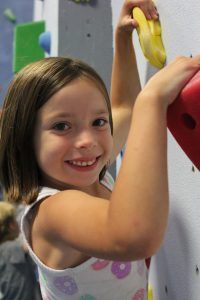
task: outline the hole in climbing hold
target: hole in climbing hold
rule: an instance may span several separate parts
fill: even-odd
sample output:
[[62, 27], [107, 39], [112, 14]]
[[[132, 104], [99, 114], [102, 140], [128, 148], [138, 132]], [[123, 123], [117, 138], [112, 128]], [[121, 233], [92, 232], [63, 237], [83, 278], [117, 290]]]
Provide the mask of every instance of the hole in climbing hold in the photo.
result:
[[165, 293], [168, 294], [168, 288], [166, 284], [165, 287]]
[[87, 37], [90, 38], [91, 36], [91, 34], [89, 33], [87, 33]]
[[199, 275], [199, 268], [196, 264], [196, 275]]
[[188, 114], [186, 113], [182, 115], [181, 118], [184, 125], [189, 129], [194, 129], [196, 126], [196, 121]]

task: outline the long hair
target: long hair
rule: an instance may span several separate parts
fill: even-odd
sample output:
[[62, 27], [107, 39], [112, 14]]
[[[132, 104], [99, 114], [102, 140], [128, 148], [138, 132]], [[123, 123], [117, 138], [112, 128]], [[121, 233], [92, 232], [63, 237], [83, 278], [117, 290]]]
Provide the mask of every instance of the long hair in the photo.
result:
[[[37, 198], [40, 184], [40, 174], [34, 152], [33, 143], [33, 133], [37, 111], [57, 92], [70, 82], [81, 77], [91, 79], [101, 92], [105, 98], [109, 114], [109, 121], [112, 135], [113, 133], [113, 127], [110, 101], [108, 93], [104, 83], [95, 70], [88, 65], [80, 61], [71, 58], [57, 57], [50, 57], [30, 64], [21, 70], [14, 78], [10, 85], [5, 98], [0, 121], [0, 180], [3, 185], [9, 201], [16, 202], [24, 202], [28, 204], [32, 203]], [[105, 172], [106, 165], [99, 174], [101, 180]]]

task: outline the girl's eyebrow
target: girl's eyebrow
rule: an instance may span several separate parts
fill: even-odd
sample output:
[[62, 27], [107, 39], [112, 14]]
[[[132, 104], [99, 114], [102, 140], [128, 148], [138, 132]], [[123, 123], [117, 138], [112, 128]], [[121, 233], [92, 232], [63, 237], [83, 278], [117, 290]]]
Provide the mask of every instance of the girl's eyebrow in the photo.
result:
[[100, 111], [96, 111], [93, 113], [97, 115], [108, 114], [108, 110], [98, 110]]
[[[54, 113], [49, 117], [52, 118], [73, 118], [75, 115], [75, 113], [65, 112], [61, 112], [59, 113], [55, 113], [54, 115]], [[93, 112], [92, 113], [97, 116], [100, 115], [108, 114], [108, 110], [102, 109], [100, 110], [96, 110]]]
[[73, 114], [69, 113], [66, 113], [62, 112], [60, 113], [55, 113], [49, 114], [46, 118], [45, 117], [46, 121], [51, 121], [55, 119], [64, 119], [69, 118], [69, 119], [73, 118]]
[[51, 115], [54, 117], [62, 117], [60, 118], [65, 117], [63, 118], [67, 117], [68, 118], [73, 117], [73, 114], [72, 113], [60, 112], [62, 113], [56, 113]]

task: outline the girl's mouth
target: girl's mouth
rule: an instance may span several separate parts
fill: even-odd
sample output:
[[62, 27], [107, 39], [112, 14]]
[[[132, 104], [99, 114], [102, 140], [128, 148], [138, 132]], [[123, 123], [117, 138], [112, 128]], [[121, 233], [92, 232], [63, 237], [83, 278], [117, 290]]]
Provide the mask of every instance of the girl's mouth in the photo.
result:
[[78, 171], [87, 171], [94, 170], [97, 165], [98, 161], [100, 157], [99, 155], [98, 157], [91, 159], [72, 160], [68, 160], [64, 162], [66, 163], [72, 168]]
[[93, 165], [96, 161], [96, 158], [88, 161], [81, 161], [83, 160], [79, 161], [78, 160], [72, 161], [74, 160], [70, 161], [67, 161], [68, 163], [73, 165], [75, 166], [79, 166], [84, 167]]

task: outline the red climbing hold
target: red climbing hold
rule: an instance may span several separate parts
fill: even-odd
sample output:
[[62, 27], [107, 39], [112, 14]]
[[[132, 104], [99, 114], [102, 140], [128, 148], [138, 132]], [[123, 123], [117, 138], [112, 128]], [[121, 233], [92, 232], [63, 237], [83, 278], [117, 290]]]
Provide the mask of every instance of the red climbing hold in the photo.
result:
[[178, 97], [173, 104], [169, 106], [167, 116], [167, 124], [169, 129], [176, 140], [180, 146], [196, 167], [200, 170], [200, 71], [195, 74], [195, 75], [187, 84], [183, 89]]

